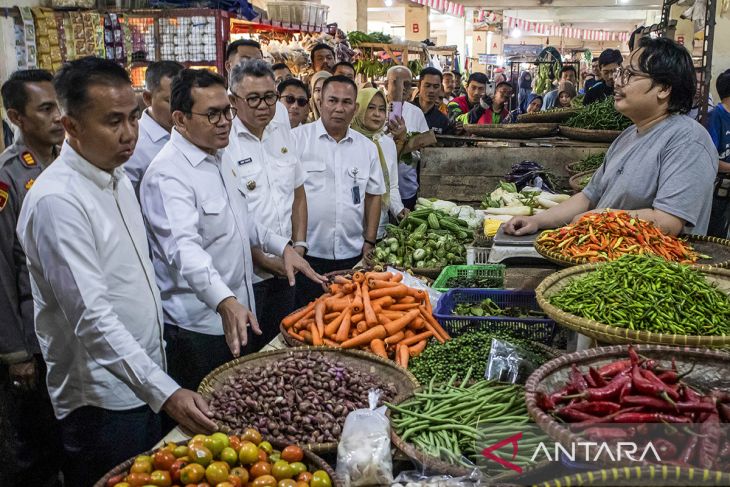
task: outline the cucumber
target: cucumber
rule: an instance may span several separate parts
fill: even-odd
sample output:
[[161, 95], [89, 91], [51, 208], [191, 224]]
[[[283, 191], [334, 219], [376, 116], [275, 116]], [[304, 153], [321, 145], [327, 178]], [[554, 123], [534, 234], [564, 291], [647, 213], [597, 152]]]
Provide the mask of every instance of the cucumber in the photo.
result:
[[434, 214], [432, 213], [428, 215], [428, 225], [431, 229], [438, 230], [441, 228], [438, 217]]

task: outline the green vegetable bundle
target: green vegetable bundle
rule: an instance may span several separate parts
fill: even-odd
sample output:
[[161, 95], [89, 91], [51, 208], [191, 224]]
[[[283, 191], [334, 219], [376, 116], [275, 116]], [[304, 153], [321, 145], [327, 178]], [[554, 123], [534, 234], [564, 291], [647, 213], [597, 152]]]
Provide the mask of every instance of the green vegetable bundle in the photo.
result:
[[458, 378], [463, 378], [469, 367], [473, 366], [482, 369], [486, 369], [491, 347], [492, 339], [497, 338], [508, 342], [519, 347], [530, 354], [533, 362], [537, 364], [544, 364], [552, 358], [531, 341], [515, 338], [507, 332], [491, 332], [482, 331], [466, 333], [455, 337], [442, 344], [434, 340], [430, 342], [424, 351], [409, 362], [409, 369], [421, 383], [426, 383], [434, 378], [436, 382], [444, 382], [454, 375]]
[[642, 255], [626, 255], [612, 262], [604, 264], [583, 278], [575, 279], [559, 292], [549, 298], [550, 303], [566, 312], [602, 323], [633, 330], [667, 334], [709, 336], [724, 336], [730, 334], [730, 296], [707, 281], [701, 272], [688, 266], [669, 262], [662, 258]]
[[582, 172], [598, 169], [603, 163], [605, 158], [605, 152], [590, 155], [586, 157], [580, 161], [576, 163], [571, 165], [570, 169], [571, 169], [577, 173]]
[[381, 32], [373, 32], [369, 34], [359, 31], [352, 31], [347, 34], [348, 40], [351, 46], [356, 46], [363, 43], [377, 43], [390, 44], [392, 41], [392, 37], [388, 35]]
[[478, 303], [461, 303], [456, 305], [453, 311], [453, 315], [458, 316], [471, 316], [475, 317], [496, 316], [519, 318], [527, 318], [538, 317], [545, 318], [545, 313], [541, 311], [536, 311], [532, 310], [527, 307], [509, 306], [502, 308], [489, 298], [487, 298]]
[[579, 113], [569, 119], [565, 124], [570, 127], [594, 130], [617, 130], [622, 131], [632, 125], [632, 121], [615, 110], [613, 98], [609, 97], [602, 101], [593, 103], [582, 108]]

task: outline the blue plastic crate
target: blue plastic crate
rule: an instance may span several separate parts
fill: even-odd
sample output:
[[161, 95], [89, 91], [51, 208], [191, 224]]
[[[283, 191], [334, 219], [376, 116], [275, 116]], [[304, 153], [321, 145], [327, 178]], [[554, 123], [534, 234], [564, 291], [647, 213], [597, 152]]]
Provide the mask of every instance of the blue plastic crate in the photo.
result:
[[533, 291], [486, 289], [453, 289], [442, 295], [434, 312], [434, 316], [450, 335], [456, 336], [475, 331], [506, 332], [516, 337], [534, 341], [549, 345], [554, 345], [553, 341], [556, 334], [556, 324], [552, 319], [540, 318], [518, 318], [498, 316], [474, 317], [452, 315], [456, 305], [465, 303], [475, 304], [489, 298], [500, 307], [513, 306], [520, 306], [536, 311], [540, 310]]

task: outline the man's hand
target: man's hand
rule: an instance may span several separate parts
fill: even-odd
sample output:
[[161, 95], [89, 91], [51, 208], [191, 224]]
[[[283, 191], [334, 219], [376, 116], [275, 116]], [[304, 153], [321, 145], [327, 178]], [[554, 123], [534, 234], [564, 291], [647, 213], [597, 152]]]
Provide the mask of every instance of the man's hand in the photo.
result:
[[402, 221], [404, 219], [410, 214], [410, 210], [407, 208], [403, 208], [396, 218], [398, 221]]
[[186, 433], [197, 434], [210, 434], [214, 432], [218, 429], [217, 425], [210, 419], [212, 415], [204, 398], [195, 392], [186, 389], [180, 388], [167, 399], [162, 408], [165, 412], [177, 422]]
[[293, 247], [296, 252], [303, 258], [305, 254], [306, 249], [304, 247], [298, 246], [297, 247]]
[[387, 124], [390, 135], [396, 140], [404, 140], [407, 134], [407, 130], [405, 122], [402, 117], [395, 117], [395, 120], [388, 120]]
[[456, 135], [462, 135], [465, 133], [463, 121], [456, 121], [454, 124], [454, 130]]
[[289, 281], [290, 286], [295, 286], [295, 277], [296, 271], [302, 272], [307, 277], [315, 283], [323, 284], [327, 281], [325, 277], [320, 275], [314, 271], [306, 260], [301, 256], [289, 245], [286, 245], [283, 256], [286, 275]]
[[248, 308], [239, 303], [235, 297], [229, 297], [220, 302], [216, 311], [221, 315], [226, 341], [234, 357], [240, 356], [240, 349], [246, 346], [247, 342], [247, 327], [250, 325], [254, 333], [258, 335], [262, 334], [259, 325], [255, 316]]
[[517, 236], [522, 236], [536, 233], [540, 228], [534, 217], [526, 216], [515, 216], [507, 222], [503, 224], [504, 233]]
[[29, 361], [9, 365], [8, 369], [9, 373], [9, 377], [13, 384], [18, 383], [18, 387], [28, 391], [35, 390], [38, 383], [38, 379], [35, 358], [31, 357]]
[[362, 247], [362, 255], [365, 256], [373, 249], [373, 246], [370, 244], [366, 242], [365, 242]]

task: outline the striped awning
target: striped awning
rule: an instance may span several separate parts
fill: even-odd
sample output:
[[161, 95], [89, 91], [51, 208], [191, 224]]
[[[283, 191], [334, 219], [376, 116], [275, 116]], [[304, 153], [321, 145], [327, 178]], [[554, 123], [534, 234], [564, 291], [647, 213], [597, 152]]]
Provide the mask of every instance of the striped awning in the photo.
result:
[[609, 31], [589, 29], [580, 29], [554, 24], [528, 21], [521, 19], [505, 16], [503, 25], [508, 32], [515, 28], [519, 29], [526, 32], [549, 36], [573, 38], [591, 41], [595, 41], [626, 42], [630, 36], [630, 32], [620, 31]]
[[463, 5], [449, 0], [411, 0], [411, 2], [426, 6], [438, 11], [458, 17], [464, 17], [465, 14]]

